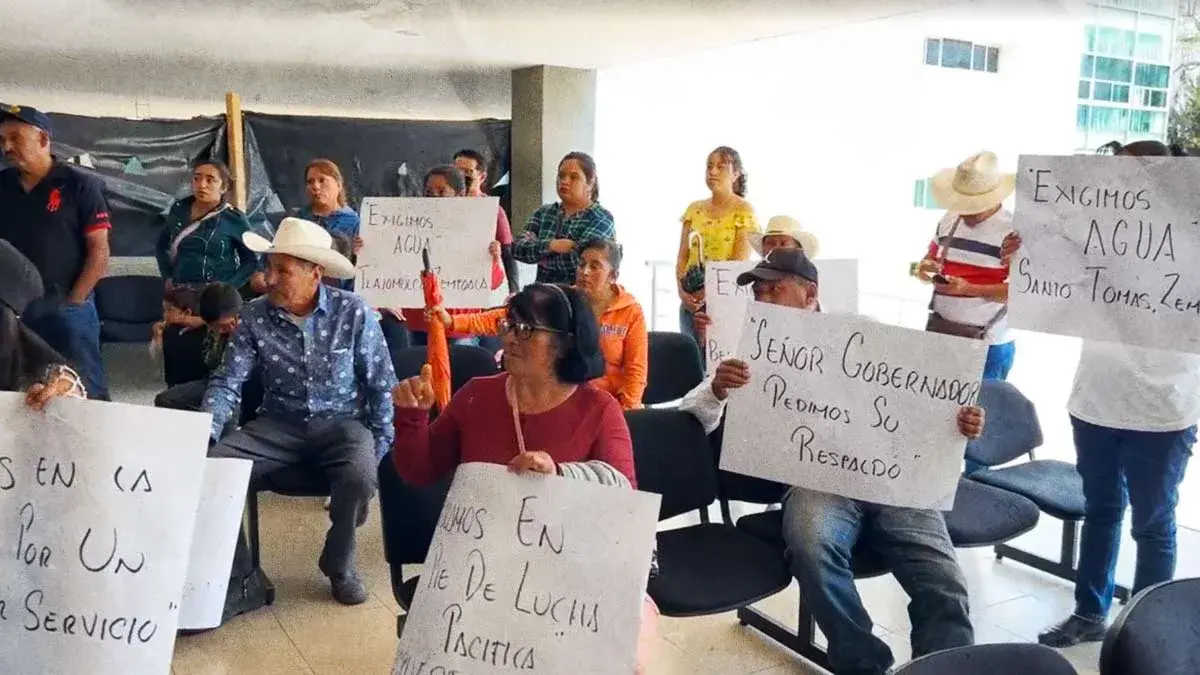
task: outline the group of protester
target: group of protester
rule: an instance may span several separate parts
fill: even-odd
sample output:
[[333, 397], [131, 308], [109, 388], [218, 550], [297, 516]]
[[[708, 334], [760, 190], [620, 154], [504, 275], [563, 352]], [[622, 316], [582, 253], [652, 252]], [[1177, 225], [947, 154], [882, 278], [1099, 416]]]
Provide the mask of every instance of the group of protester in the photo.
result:
[[[319, 469], [330, 482], [330, 527], [318, 563], [337, 601], [356, 605], [368, 597], [356, 567], [355, 536], [376, 488], [376, 466], [388, 451], [400, 476], [417, 485], [442, 484], [464, 462], [492, 462], [523, 470], [636, 488], [633, 449], [621, 409], [639, 408], [647, 374], [647, 332], [641, 307], [618, 283], [621, 254], [612, 215], [600, 204], [596, 166], [587, 154], [572, 152], [558, 165], [558, 201], [539, 208], [516, 238], [500, 211], [492, 252], [494, 286], [512, 293], [498, 310], [462, 311], [373, 308], [352, 292], [355, 254], [364, 246], [336, 164], [318, 159], [305, 169], [310, 202], [280, 224], [272, 241], [251, 232], [244, 215], [224, 200], [230, 174], [219, 162], [201, 162], [193, 169], [192, 194], [170, 209], [157, 252], [166, 292], [165, 331], [203, 334], [197, 354], [204, 368], [185, 404], [212, 413], [211, 456], [251, 459], [255, 478], [301, 462]], [[1069, 408], [1087, 503], [1074, 614], [1040, 638], [1057, 647], [1100, 638], [1112, 599], [1115, 561], [1124, 506], [1131, 502], [1139, 554], [1134, 592], [1174, 574], [1174, 505], [1200, 416], [1200, 357], [1086, 342]], [[50, 155], [50, 120], [32, 108], [1, 108], [0, 141], [11, 168], [0, 173], [0, 390], [24, 391], [35, 408], [58, 396], [106, 397], [91, 295], [107, 259], [108, 215], [98, 181]], [[782, 502], [788, 561], [829, 644], [830, 661], [838, 675], [884, 674], [894, 659], [873, 628], [853, 583], [852, 550], [868, 530], [877, 549], [911, 598], [915, 655], [973, 642], [965, 582], [940, 512], [883, 506], [793, 487]], [[948, 211], [915, 274], [935, 284], [928, 329], [990, 342], [985, 378], [1004, 378], [1014, 352], [1004, 319], [1009, 259], [1021, 245], [1003, 201], [1013, 192], [1013, 177], [999, 173], [994, 154], [981, 153], [934, 177], [934, 195]], [[677, 270], [683, 332], [697, 336], [713, 319], [704, 312], [704, 263], [764, 256], [736, 282], [752, 288], [756, 301], [820, 312], [817, 239], [788, 217], [773, 218], [762, 230], [746, 197], [747, 174], [736, 151], [722, 146], [709, 155], [706, 178], [711, 197], [689, 205], [682, 218]], [[435, 417], [430, 371], [399, 382], [393, 369], [387, 332], [418, 319], [443, 322], [451, 335], [493, 337], [502, 353], [503, 373], [469, 381]], [[680, 404], [710, 432], [719, 426], [729, 392], [752, 384], [748, 365], [735, 358], [722, 362]], [[487, 161], [465, 150], [425, 177], [429, 197], [481, 196]], [[238, 537], [227, 615], [259, 606], [244, 537]], [[969, 439], [984, 431], [985, 410], [967, 405], [957, 414], [957, 429]], [[639, 673], [653, 641], [657, 611], [646, 598]], [[537, 264], [537, 282], [518, 290], [514, 260]], [[1171, 155], [1160, 143], [1134, 143], [1119, 150], [1126, 155]], [[245, 410], [253, 383], [262, 397]]]

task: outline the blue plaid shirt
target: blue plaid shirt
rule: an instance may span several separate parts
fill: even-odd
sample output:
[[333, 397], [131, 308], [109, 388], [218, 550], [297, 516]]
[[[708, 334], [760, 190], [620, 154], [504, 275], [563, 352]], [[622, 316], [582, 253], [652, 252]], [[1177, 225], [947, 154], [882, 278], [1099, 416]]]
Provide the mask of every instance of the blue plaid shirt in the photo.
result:
[[515, 239], [512, 247], [513, 257], [522, 262], [538, 265], [537, 283], [550, 283], [574, 284], [579, 260], [578, 248], [566, 254], [551, 253], [547, 248], [553, 239], [568, 239], [580, 244], [592, 239], [616, 239], [613, 214], [596, 203], [577, 213], [565, 218], [561, 203], [551, 203], [539, 207], [531, 216], [524, 232]]
[[225, 426], [239, 408], [241, 388], [256, 366], [260, 368], [264, 392], [262, 415], [298, 424], [314, 419], [359, 418], [373, 433], [379, 458], [391, 448], [394, 436], [391, 389], [397, 382], [386, 343], [373, 310], [359, 296], [321, 284], [316, 310], [304, 318], [295, 318], [263, 297], [247, 304], [219, 367], [209, 379], [203, 408], [213, 415], [212, 437], [217, 440]]

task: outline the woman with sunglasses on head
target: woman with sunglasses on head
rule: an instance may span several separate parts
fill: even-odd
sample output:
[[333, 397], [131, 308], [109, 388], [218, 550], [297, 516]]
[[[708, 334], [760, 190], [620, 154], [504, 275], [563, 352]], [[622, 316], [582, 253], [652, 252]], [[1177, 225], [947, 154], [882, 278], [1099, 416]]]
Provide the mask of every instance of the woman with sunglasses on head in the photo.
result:
[[53, 399], [59, 397], [87, 398], [87, 394], [79, 376], [66, 364], [66, 360], [20, 321], [20, 314], [32, 303], [43, 296], [43, 279], [32, 262], [5, 240], [0, 239], [0, 391], [11, 392], [26, 391], [26, 403], [36, 409], [42, 409]]
[[[642, 308], [633, 295], [620, 286], [617, 281], [623, 250], [619, 243], [606, 239], [592, 239], [582, 244], [575, 288], [580, 291], [600, 324], [600, 347], [606, 366], [603, 376], [593, 381], [593, 385], [612, 394], [625, 409], [641, 408], [648, 375], [648, 335]], [[452, 315], [440, 307], [434, 310], [450, 331], [481, 335], [495, 335], [508, 314], [507, 307], [479, 313]]]
[[[450, 477], [459, 464], [477, 462], [504, 464], [514, 471], [555, 474], [617, 486], [636, 487], [631, 439], [619, 404], [610, 394], [585, 384], [604, 373], [598, 323], [581, 291], [548, 284], [533, 284], [512, 297], [507, 306], [507, 316], [501, 323], [505, 373], [473, 379], [460, 389], [433, 423], [428, 420], [434, 397], [428, 365], [419, 376], [402, 381], [393, 391], [396, 436], [392, 460], [401, 477], [417, 486], [433, 485]], [[654, 631], [657, 610], [647, 598], [642, 631]]]

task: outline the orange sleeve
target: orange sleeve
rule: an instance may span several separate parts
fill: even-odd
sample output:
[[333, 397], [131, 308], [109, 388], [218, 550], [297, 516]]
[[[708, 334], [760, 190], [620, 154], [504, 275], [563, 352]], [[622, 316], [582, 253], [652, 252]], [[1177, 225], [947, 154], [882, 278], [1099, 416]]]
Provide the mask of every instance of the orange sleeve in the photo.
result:
[[452, 315], [452, 324], [449, 330], [453, 333], [464, 333], [472, 335], [495, 335], [498, 331], [498, 323], [507, 316], [507, 308], [502, 307], [484, 312]]
[[624, 409], [642, 408], [642, 395], [647, 385], [648, 373], [648, 334], [641, 306], [635, 304], [630, 310], [630, 320], [624, 340], [624, 349], [621, 368], [622, 380], [614, 394]]

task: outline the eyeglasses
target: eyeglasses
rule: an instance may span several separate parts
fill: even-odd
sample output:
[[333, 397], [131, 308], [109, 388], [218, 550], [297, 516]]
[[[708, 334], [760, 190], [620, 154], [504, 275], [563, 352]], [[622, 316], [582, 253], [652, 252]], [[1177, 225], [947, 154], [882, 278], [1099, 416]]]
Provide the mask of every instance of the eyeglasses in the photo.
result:
[[557, 329], [521, 322], [514, 322], [507, 319], [501, 319], [497, 325], [499, 334], [502, 335], [512, 332], [517, 339], [526, 340], [532, 337], [535, 332], [543, 332], [557, 334], [561, 334], [564, 332]]

